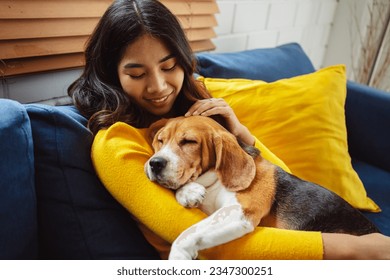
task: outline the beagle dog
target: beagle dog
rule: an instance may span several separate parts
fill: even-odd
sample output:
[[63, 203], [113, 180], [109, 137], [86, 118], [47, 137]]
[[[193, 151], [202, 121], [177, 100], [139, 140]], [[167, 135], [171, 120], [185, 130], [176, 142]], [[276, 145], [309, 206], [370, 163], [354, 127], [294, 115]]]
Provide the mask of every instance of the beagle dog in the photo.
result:
[[360, 235], [377, 232], [377, 228], [357, 210], [336, 194], [316, 184], [299, 179], [261, 157], [260, 153], [255, 147], [243, 145], [237, 141], [236, 137], [211, 118], [200, 116], [193, 116], [159, 120], [150, 126], [149, 133], [155, 153], [145, 164], [145, 173], [150, 180], [175, 191], [177, 201], [185, 207], [198, 207], [210, 216], [185, 230], [172, 244], [169, 259], [195, 259], [199, 251], [231, 241], [253, 231], [256, 226], [263, 226], [299, 230], [345, 233]]

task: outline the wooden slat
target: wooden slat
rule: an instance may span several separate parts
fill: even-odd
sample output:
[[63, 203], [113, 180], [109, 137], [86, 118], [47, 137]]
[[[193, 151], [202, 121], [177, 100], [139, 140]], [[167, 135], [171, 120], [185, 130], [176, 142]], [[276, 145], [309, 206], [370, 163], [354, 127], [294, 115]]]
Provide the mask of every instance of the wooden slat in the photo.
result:
[[45, 0], [0, 0], [0, 19], [23, 19], [46, 18], [70, 18], [93, 17], [101, 17], [112, 1], [110, 0], [67, 0], [63, 1]]
[[[84, 65], [84, 53], [75, 53], [73, 54], [65, 54], [52, 56], [36, 57], [31, 58], [19, 59], [4, 60], [0, 65], [0, 75], [9, 77], [18, 75], [41, 72], [72, 68], [78, 68]], [[215, 49], [215, 45], [209, 40], [203, 40], [201, 41], [194, 41], [189, 43], [191, 47], [194, 52], [198, 52]]]
[[83, 52], [84, 50], [85, 43], [89, 36], [77, 36], [79, 37], [41, 38], [37, 39], [19, 40], [14, 40], [0, 41], [0, 51], [2, 59], [9, 59], [30, 57], [51, 55], [58, 54], [74, 53], [79, 52]]
[[[0, 20], [0, 40], [15, 39], [39, 38], [50, 37], [58, 37], [71, 36], [90, 35], [100, 18], [76, 18], [71, 20], [67, 19], [22, 19]], [[52, 28], [60, 25], [61, 28]]]
[[[111, 3], [111, 0], [91, 0], [87, 1], [79, 0], [55, 1], [41, 0], [17, 0], [0, 0], [0, 19], [41, 18], [69, 18], [92, 17], [100, 17]], [[177, 15], [190, 14], [211, 14], [219, 12], [216, 2], [212, 1], [191, 1], [187, 3], [189, 1], [161, 1], [165, 5], [173, 12]]]
[[187, 15], [196, 14], [201, 15], [210, 14], [214, 14], [219, 12], [218, 6], [216, 2], [194, 2], [186, 3], [185, 1], [173, 2], [169, 1], [165, 2], [163, 1], [166, 6], [173, 13], [176, 15]]
[[[0, 19], [0, 40], [15, 39], [39, 38], [50, 37], [77, 36], [84, 35], [89, 35], [93, 30], [100, 18], [78, 18], [73, 20], [65, 19], [17, 19], [5, 20]], [[210, 15], [194, 15], [190, 16], [179, 16], [179, 20], [183, 28], [183, 29], [213, 27], [217, 25], [217, 22], [214, 16]], [[53, 26], [61, 26], [61, 28], [53, 28]]]
[[213, 29], [211, 28], [204, 28], [200, 29], [195, 29], [185, 30], [186, 35], [189, 41], [196, 41], [203, 40], [207, 39], [214, 38], [216, 35]]
[[[51, 55], [65, 53], [83, 52], [88, 36], [77, 36], [75, 37], [59, 37], [30, 39], [20, 40], [4, 40], [0, 41], [0, 51], [2, 59], [9, 59], [39, 56]], [[214, 38], [216, 35], [213, 29], [209, 28], [202, 28], [198, 29], [191, 29], [185, 30], [185, 32], [189, 41], [195, 41]]]
[[183, 16], [178, 16], [178, 18], [181, 24], [183, 29], [194, 28], [199, 28], [212, 27], [217, 26], [217, 22], [214, 16], [212, 15], [181, 15]]
[[14, 76], [24, 74], [40, 72], [71, 68], [80, 67], [84, 66], [84, 57], [83, 53], [79, 53], [75, 54], [68, 54], [53, 56], [39, 57], [29, 58], [21, 60], [20, 59], [12, 60], [6, 60], [0, 63], [0, 75], [5, 76]]
[[195, 52], [199, 52], [213, 50], [215, 49], [215, 45], [213, 44], [211, 40], [204, 40], [200, 41], [194, 41], [190, 43], [191, 47], [194, 53]]

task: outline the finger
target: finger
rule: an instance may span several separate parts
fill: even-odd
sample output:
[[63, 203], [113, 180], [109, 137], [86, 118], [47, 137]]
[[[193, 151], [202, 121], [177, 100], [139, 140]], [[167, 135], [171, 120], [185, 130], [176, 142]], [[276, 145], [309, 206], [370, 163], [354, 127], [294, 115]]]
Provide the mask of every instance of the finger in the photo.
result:
[[187, 116], [191, 116], [195, 113], [194, 112], [198, 110], [199, 106], [201, 106], [202, 103], [199, 101], [198, 101], [194, 103], [189, 109], [185, 115], [187, 118]]
[[222, 99], [211, 98], [213, 99], [208, 99], [197, 101], [189, 110], [186, 115], [186, 116], [193, 115], [206, 115], [213, 115], [211, 114], [206, 112], [214, 108], [228, 108], [228, 106], [226, 102]]
[[205, 109], [204, 105], [211, 102], [210, 101], [209, 99], [204, 99], [206, 100], [200, 100], [196, 102], [193, 104], [185, 115], [186, 116], [199, 115], [202, 111], [206, 110]]
[[224, 107], [212, 107], [207, 109], [206, 109], [202, 111], [199, 115], [208, 117], [214, 115], [218, 115], [227, 116], [227, 112], [228, 113]]

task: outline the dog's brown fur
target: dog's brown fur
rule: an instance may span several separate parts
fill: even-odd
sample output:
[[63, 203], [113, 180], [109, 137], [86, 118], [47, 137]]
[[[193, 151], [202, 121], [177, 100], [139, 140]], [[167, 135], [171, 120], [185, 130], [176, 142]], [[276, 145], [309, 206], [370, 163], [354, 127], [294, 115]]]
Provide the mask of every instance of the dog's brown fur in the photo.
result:
[[[254, 226], [258, 225], [289, 229], [347, 233], [358, 235], [379, 232], [377, 228], [357, 210], [336, 194], [316, 184], [302, 180], [286, 172], [279, 167], [264, 159], [256, 148], [239, 143], [235, 137], [211, 118], [198, 116], [185, 118], [183, 117], [159, 121], [150, 127], [150, 136], [153, 140], [153, 146], [156, 150], [162, 141], [174, 141], [177, 152], [183, 154], [183, 165], [188, 164], [188, 168], [196, 168], [195, 175], [183, 178], [182, 184], [188, 183], [207, 171], [213, 169], [217, 172], [219, 179], [228, 190], [236, 193], [237, 199], [241, 205], [245, 215]], [[190, 148], [183, 146], [186, 136], [194, 140], [198, 143]]]

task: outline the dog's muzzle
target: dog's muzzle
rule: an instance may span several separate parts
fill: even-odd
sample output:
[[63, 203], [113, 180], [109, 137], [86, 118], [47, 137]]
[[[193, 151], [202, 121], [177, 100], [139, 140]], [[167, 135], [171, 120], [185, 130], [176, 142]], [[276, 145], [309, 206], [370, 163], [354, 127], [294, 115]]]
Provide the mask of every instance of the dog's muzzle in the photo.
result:
[[150, 159], [145, 165], [145, 172], [149, 180], [156, 182], [165, 187], [171, 189], [175, 190], [181, 186], [174, 180], [176, 177], [172, 175], [169, 171], [169, 160], [163, 157], [159, 156], [156, 156], [151, 158]]
[[151, 171], [154, 175], [159, 175], [162, 171], [166, 167], [168, 162], [165, 158], [161, 157], [154, 157], [150, 159], [148, 163]]

